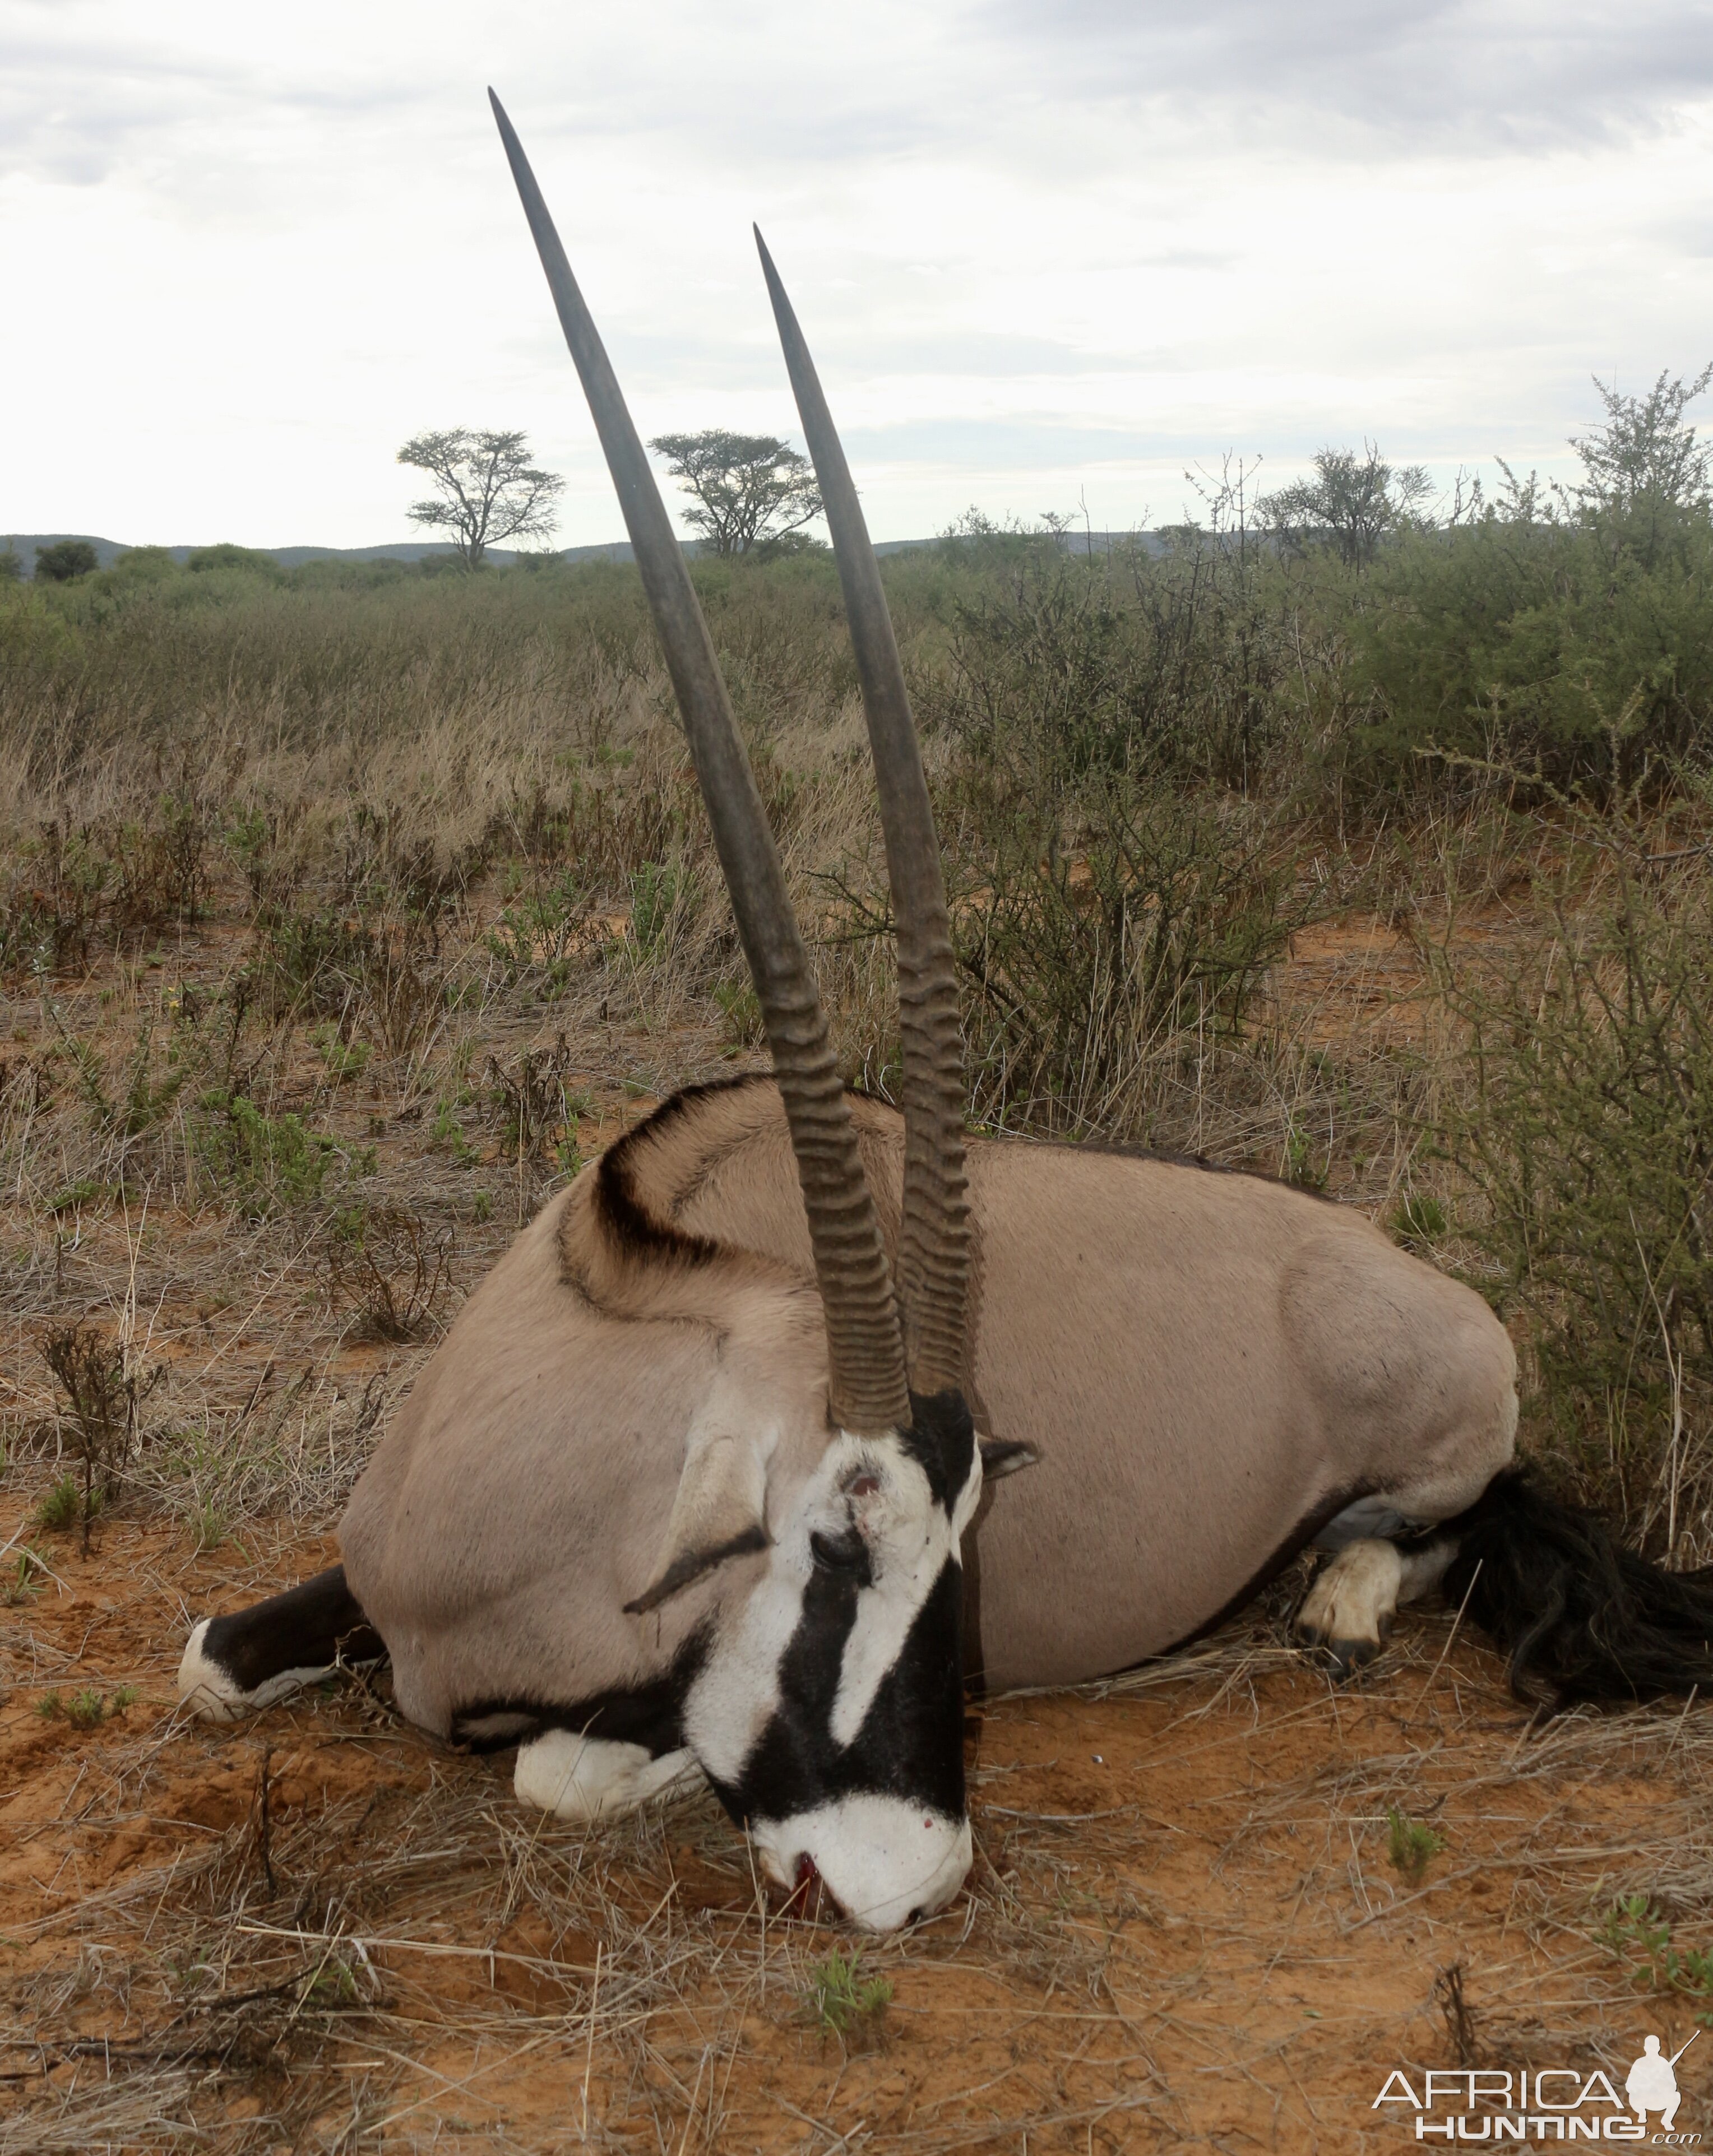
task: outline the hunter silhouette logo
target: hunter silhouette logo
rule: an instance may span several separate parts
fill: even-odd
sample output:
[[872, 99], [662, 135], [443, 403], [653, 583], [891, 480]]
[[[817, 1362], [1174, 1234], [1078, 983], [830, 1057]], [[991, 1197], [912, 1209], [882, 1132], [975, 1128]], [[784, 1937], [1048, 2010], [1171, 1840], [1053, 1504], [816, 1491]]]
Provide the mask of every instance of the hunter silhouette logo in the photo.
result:
[[1661, 2039], [1653, 2033], [1645, 2036], [1643, 2055], [1633, 2063], [1625, 2082], [1625, 2092], [1638, 2121], [1645, 2124], [1648, 2113], [1659, 2112], [1660, 2129], [1669, 2132], [1673, 2129], [1680, 2098], [1674, 2068], [1700, 2031], [1697, 2030], [1683, 2046], [1669, 2058], [1661, 2057]]

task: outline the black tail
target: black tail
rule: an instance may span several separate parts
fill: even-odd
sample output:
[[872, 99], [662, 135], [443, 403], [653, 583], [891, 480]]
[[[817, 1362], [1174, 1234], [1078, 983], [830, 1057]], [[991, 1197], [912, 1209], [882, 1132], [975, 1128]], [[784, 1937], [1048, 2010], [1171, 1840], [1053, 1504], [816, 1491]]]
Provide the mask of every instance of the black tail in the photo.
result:
[[1553, 1497], [1522, 1468], [1498, 1476], [1474, 1507], [1443, 1527], [1458, 1538], [1458, 1553], [1444, 1577], [1443, 1591], [1453, 1606], [1466, 1605], [1469, 1617], [1510, 1655], [1510, 1682], [1525, 1701], [1546, 1700], [1555, 1712], [1582, 1702], [1626, 1702], [1700, 1689], [1713, 1697], [1713, 1569], [1672, 1573], [1620, 1544], [1598, 1517]]

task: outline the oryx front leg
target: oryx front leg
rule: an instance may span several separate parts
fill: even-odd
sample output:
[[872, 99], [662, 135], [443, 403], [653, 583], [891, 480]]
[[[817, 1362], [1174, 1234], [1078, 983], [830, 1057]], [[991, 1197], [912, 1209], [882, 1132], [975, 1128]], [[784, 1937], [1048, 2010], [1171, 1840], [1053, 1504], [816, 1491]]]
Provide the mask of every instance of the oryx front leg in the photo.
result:
[[1456, 1541], [1448, 1537], [1406, 1553], [1389, 1541], [1364, 1537], [1347, 1543], [1326, 1564], [1311, 1586], [1294, 1621], [1297, 1637], [1306, 1645], [1325, 1649], [1336, 1675], [1345, 1678], [1378, 1655], [1399, 1604], [1417, 1598], [1438, 1583], [1455, 1554]]
[[520, 1745], [514, 1774], [514, 1792], [518, 1799], [572, 1820], [587, 1821], [623, 1815], [698, 1772], [692, 1752], [682, 1748], [654, 1756], [641, 1744], [593, 1738], [556, 1728]]

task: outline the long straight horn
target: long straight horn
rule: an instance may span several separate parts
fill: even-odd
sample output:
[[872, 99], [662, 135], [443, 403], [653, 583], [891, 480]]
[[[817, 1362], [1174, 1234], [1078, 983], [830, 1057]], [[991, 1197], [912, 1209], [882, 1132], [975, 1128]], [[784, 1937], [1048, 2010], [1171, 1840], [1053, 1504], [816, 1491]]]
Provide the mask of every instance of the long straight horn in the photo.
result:
[[790, 1130], [805, 1206], [828, 1337], [831, 1411], [841, 1427], [866, 1435], [910, 1426], [911, 1414], [897, 1310], [883, 1244], [810, 963], [785, 890], [784, 874], [685, 562], [619, 387], [517, 135], [491, 90], [490, 97], [516, 183], [610, 467], [677, 697], [741, 938], [754, 982]]
[[795, 394], [831, 532], [872, 747], [897, 926], [906, 1140], [899, 1272], [908, 1366], [916, 1391], [929, 1394], [964, 1384], [969, 1268], [969, 1232], [963, 1132], [964, 1083], [956, 976], [936, 831], [903, 670], [876, 559], [850, 470], [797, 319], [759, 228], [755, 235]]

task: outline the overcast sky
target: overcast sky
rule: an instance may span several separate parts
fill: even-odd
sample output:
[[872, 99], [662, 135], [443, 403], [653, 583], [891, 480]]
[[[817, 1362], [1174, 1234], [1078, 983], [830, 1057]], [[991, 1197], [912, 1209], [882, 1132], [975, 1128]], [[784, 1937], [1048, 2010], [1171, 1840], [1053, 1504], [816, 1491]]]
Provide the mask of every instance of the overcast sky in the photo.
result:
[[1674, 0], [970, 0], [486, 4], [308, 0], [266, 8], [178, 0], [0, 0], [0, 276], [7, 298], [0, 531], [84, 531], [136, 542], [371, 543], [412, 536], [398, 444], [426, 426], [519, 427], [568, 481], [559, 542], [605, 541], [623, 530], [485, 102], [491, 80], [519, 129], [644, 434], [712, 424], [791, 433], [795, 421], [748, 231], [759, 219], [794, 295], [879, 537], [931, 533], [973, 502], [995, 516], [1086, 509], [1097, 528], [1168, 521], [1185, 512], [1185, 464], [1259, 453], [1278, 483], [1324, 444], [1372, 440], [1448, 483], [1458, 465], [1571, 467], [1564, 439], [1597, 417], [1592, 372], [1631, 390], [1713, 357], [1713, 6]]

